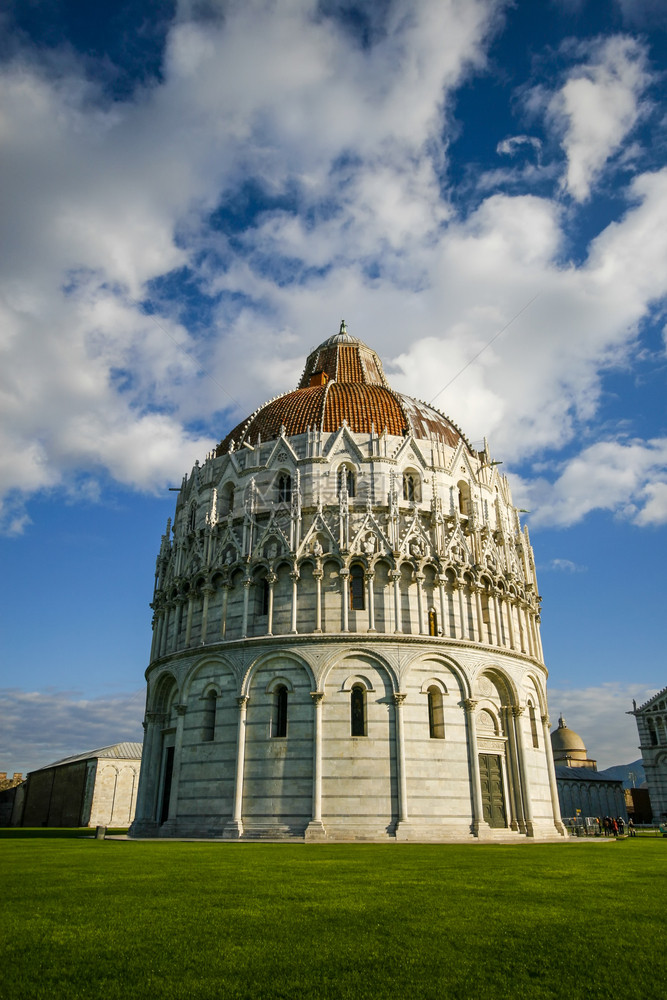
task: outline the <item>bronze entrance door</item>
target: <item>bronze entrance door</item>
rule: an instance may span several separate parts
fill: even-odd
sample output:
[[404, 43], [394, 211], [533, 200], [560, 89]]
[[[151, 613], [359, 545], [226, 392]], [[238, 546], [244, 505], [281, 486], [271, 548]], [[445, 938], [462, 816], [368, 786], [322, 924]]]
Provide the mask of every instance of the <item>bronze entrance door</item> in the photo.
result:
[[504, 792], [501, 760], [500, 756], [491, 754], [480, 754], [479, 759], [481, 790], [483, 810], [483, 819], [492, 828], [503, 828], [507, 826], [505, 809]]

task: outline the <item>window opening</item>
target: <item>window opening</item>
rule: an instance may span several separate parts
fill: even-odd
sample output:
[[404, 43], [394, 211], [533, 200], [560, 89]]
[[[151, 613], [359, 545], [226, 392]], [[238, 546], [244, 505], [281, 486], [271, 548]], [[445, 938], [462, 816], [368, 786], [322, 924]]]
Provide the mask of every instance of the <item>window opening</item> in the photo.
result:
[[269, 603], [269, 584], [267, 578], [263, 577], [259, 584], [259, 590], [258, 611], [259, 615], [264, 616], [268, 615]]
[[351, 736], [366, 736], [366, 701], [364, 688], [360, 685], [355, 685], [352, 689], [350, 698], [351, 712]]
[[233, 484], [229, 483], [223, 488], [220, 506], [220, 515], [227, 515], [233, 511], [235, 494], [235, 488]]
[[538, 733], [536, 715], [534, 707], [531, 702], [528, 704], [532, 743], [533, 747], [535, 748], [539, 747]]
[[350, 575], [350, 610], [364, 610], [365, 606], [364, 572], [362, 566], [358, 565], [351, 566]]
[[204, 716], [204, 720], [202, 730], [202, 741], [207, 742], [213, 741], [215, 736], [215, 725], [216, 719], [217, 697], [216, 692], [211, 691], [208, 695], [205, 701]]
[[288, 697], [288, 691], [286, 685], [280, 685], [276, 690], [274, 694], [274, 730], [273, 735], [277, 738], [285, 738], [287, 734], [287, 719]]
[[467, 482], [462, 480], [457, 483], [457, 485], [459, 492], [459, 511], [463, 516], [468, 516], [470, 512], [470, 488]]
[[189, 522], [189, 531], [195, 531], [196, 527], [197, 513], [197, 508], [196, 504], [192, 504], [190, 509]]
[[429, 735], [431, 739], [443, 739], [445, 735], [444, 722], [444, 713], [442, 692], [435, 686], [431, 686], [427, 691], [428, 703], [429, 725]]
[[342, 492], [344, 483], [348, 495], [351, 499], [355, 497], [355, 475], [353, 470], [346, 467], [341, 467], [338, 472], [338, 494]]
[[290, 502], [292, 494], [292, 485], [291, 476], [287, 474], [282, 474], [278, 480], [278, 498], [279, 502]]

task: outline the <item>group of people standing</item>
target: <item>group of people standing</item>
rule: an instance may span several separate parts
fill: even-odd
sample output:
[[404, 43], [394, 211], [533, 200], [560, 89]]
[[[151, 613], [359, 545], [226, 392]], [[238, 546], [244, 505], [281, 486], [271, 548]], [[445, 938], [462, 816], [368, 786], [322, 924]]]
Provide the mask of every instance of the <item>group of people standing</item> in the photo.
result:
[[[621, 817], [615, 818], [606, 815], [602, 820], [597, 819], [597, 823], [601, 831], [605, 837], [616, 836], [625, 836], [626, 821]], [[636, 832], [633, 820], [631, 817], [627, 823], [628, 835], [631, 837], [636, 836]]]

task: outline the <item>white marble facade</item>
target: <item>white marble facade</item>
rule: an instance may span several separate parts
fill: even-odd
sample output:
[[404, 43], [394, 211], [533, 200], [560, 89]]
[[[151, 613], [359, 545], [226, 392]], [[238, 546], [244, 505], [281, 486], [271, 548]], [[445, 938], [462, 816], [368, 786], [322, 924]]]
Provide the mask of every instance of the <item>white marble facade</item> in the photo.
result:
[[476, 452], [457, 428], [426, 405], [392, 393], [407, 421], [400, 434], [381, 429], [377, 385], [386, 385], [378, 357], [344, 331], [325, 342], [331, 379], [348, 392], [339, 354], [366, 351], [349, 402], [325, 421], [302, 428], [293, 413], [321, 392], [302, 388], [266, 405], [275, 416], [284, 405], [285, 423], [272, 430], [260, 407], [235, 440], [229, 438], [181, 483], [173, 526], [168, 522], [157, 562], [143, 762], [133, 836], [295, 837], [447, 840], [505, 836], [551, 838], [563, 835], [549, 733], [545, 668], [540, 640], [540, 606], [532, 550], [509, 490], [487, 448]]
[[667, 686], [639, 707], [634, 702], [631, 714], [635, 716], [640, 742], [640, 747], [651, 803], [654, 821], [667, 826]]

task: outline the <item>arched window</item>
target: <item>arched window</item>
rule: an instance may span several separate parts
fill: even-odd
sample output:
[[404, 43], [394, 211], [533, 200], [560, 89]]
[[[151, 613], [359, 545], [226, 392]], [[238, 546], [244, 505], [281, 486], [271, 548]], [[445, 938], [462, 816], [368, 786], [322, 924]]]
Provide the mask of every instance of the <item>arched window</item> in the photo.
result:
[[366, 719], [366, 693], [362, 685], [358, 684], [352, 687], [350, 698], [351, 718], [351, 736], [367, 736]]
[[462, 480], [457, 483], [459, 494], [459, 511], [463, 516], [468, 516], [470, 512], [470, 501], [471, 497], [469, 484]]
[[278, 502], [290, 502], [292, 495], [292, 484], [291, 475], [284, 473], [279, 476], [278, 481]]
[[191, 504], [189, 515], [189, 531], [195, 531], [196, 527], [197, 515], [197, 505], [194, 503]]
[[429, 636], [438, 636], [438, 630], [437, 613], [434, 608], [430, 608], [428, 614], [428, 620]]
[[528, 706], [530, 725], [531, 730], [532, 744], [534, 748], [539, 748], [538, 730], [535, 709], [531, 701]]
[[405, 473], [403, 477], [403, 499], [407, 501], [413, 501], [416, 499], [415, 490], [415, 476], [411, 473]]
[[269, 601], [269, 584], [267, 578], [264, 577], [257, 582], [257, 591], [256, 610], [258, 615], [263, 616], [268, 615]]
[[286, 685], [279, 685], [274, 692], [273, 737], [277, 738], [285, 738], [287, 734], [288, 691]]
[[428, 704], [429, 732], [430, 739], [444, 739], [445, 735], [443, 700], [442, 691], [433, 684], [427, 691]]
[[234, 507], [235, 488], [233, 483], [226, 483], [222, 489], [219, 499], [219, 511], [220, 515], [224, 516], [232, 512]]
[[207, 742], [213, 741], [215, 736], [216, 709], [217, 707], [217, 695], [215, 691], [210, 691], [205, 700], [205, 705], [203, 714], [202, 741]]
[[338, 494], [342, 493], [344, 485], [349, 498], [354, 498], [356, 494], [355, 474], [352, 468], [345, 466], [341, 466], [338, 471]]
[[349, 587], [350, 610], [365, 610], [365, 602], [364, 571], [362, 565], [356, 564], [350, 568]]

